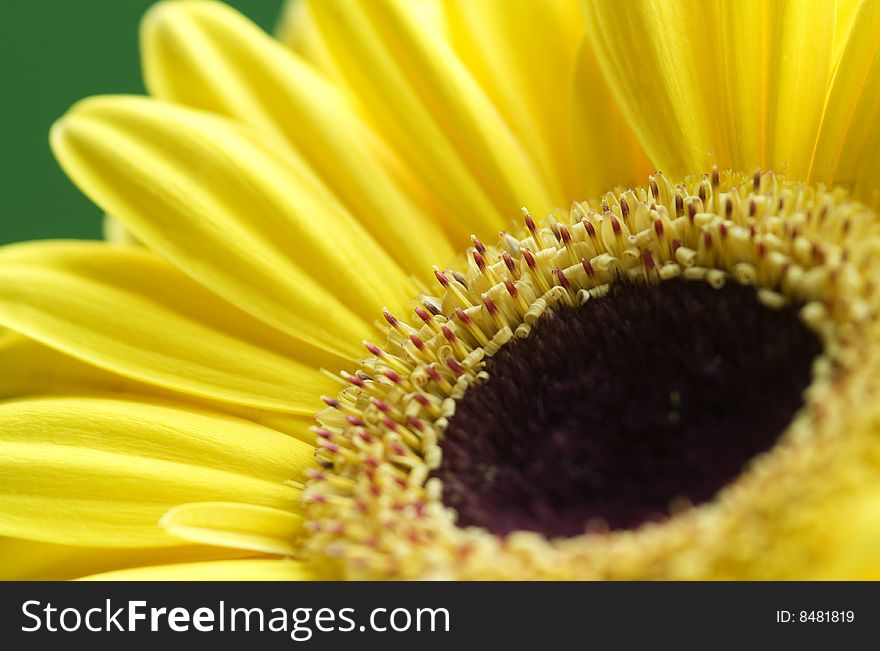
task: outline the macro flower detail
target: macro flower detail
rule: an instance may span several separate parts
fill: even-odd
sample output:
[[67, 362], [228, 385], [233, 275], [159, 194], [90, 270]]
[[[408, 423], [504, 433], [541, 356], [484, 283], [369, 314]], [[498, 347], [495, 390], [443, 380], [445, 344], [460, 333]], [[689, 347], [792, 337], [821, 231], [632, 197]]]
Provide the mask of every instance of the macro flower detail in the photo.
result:
[[[365, 344], [374, 357], [343, 378], [350, 384], [319, 416], [319, 464], [306, 491], [314, 552], [342, 556], [355, 576], [438, 576], [448, 578], [613, 578], [782, 577], [795, 574], [804, 557], [822, 558], [830, 497], [847, 484], [877, 440], [870, 405], [876, 386], [870, 344], [875, 327], [878, 226], [870, 211], [839, 193], [818, 192], [767, 174], [744, 175], [714, 172], [675, 186], [656, 173], [647, 186], [607, 195], [594, 205], [575, 202], [568, 219], [539, 227], [529, 215], [519, 237], [507, 234], [492, 248], [475, 239], [467, 270], [436, 271], [440, 293], [425, 296], [409, 324], [387, 313], [388, 333], [384, 345]], [[590, 347], [601, 347], [616, 372], [592, 379], [580, 364], [590, 364]], [[510, 402], [496, 392], [469, 405], [473, 393], [493, 385], [520, 389]], [[782, 535], [790, 519], [813, 518], [796, 537]], [[607, 410], [621, 401], [614, 391], [629, 395], [631, 413]], [[651, 420], [655, 392], [668, 400], [658, 420]], [[560, 427], [571, 416], [578, 417], [568, 432]], [[811, 456], [830, 443], [837, 451]], [[602, 465], [617, 446], [619, 457]]]
[[880, 310], [880, 155], [880, 8], [874, 3], [584, 1], [298, 0], [287, 4], [276, 42], [220, 2], [183, 0], [156, 4], [141, 23], [144, 76], [151, 98], [110, 96], [83, 99], [51, 129], [51, 148], [68, 175], [107, 215], [108, 242], [25, 242], [0, 249], [0, 514], [3, 576], [24, 578], [407, 579], [667, 579], [866, 578], [878, 574]]

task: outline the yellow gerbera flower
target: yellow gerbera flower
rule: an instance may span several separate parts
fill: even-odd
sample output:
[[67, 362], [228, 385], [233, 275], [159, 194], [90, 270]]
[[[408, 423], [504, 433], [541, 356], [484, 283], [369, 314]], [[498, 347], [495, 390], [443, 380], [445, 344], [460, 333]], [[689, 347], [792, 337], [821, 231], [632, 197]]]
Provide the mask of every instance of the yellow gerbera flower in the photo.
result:
[[880, 222], [876, 217], [880, 169], [880, 4], [873, 2], [696, 2], [685, 0], [584, 1], [299, 0], [288, 5], [276, 42], [222, 3], [189, 0], [159, 3], [144, 18], [141, 37], [148, 98], [99, 96], [79, 103], [52, 128], [51, 145], [67, 174], [110, 216], [111, 242], [29, 242], [0, 249], [0, 536], [2, 576], [22, 578], [611, 578], [815, 578], [876, 576], [880, 567], [880, 329]]

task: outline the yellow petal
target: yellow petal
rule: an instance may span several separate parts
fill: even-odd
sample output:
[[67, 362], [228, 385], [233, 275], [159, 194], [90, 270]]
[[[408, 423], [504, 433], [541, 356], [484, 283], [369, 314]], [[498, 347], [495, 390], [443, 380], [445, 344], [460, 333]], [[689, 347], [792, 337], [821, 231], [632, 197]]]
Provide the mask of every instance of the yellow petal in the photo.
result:
[[159, 526], [160, 517], [172, 507], [193, 501], [236, 501], [290, 510], [298, 505], [300, 490], [295, 482], [304, 468], [311, 466], [313, 447], [283, 434], [241, 419], [168, 403], [102, 398], [59, 397], [15, 401], [0, 404], [0, 535], [62, 544], [117, 547], [149, 547], [181, 544]]
[[574, 130], [573, 137], [576, 149], [577, 165], [583, 192], [581, 196], [596, 197], [619, 186], [635, 186], [643, 183], [652, 170], [651, 164], [622, 115], [600, 70], [593, 49], [585, 38], [578, 55], [574, 86]]
[[310, 3], [305, 0], [286, 0], [275, 31], [280, 42], [323, 72], [329, 78], [340, 82], [343, 78], [323, 37], [316, 25], [310, 9]]
[[143, 244], [117, 220], [109, 215], [105, 215], [103, 222], [103, 234], [105, 241], [111, 244], [115, 244], [121, 246], [135, 246]]
[[587, 32], [609, 84], [635, 134], [655, 166], [679, 176], [700, 171], [712, 163], [742, 169], [776, 166], [796, 177], [806, 177], [821, 115], [834, 56], [835, 3], [813, 3], [800, 0], [734, 0], [700, 3], [687, 0], [639, 0], [623, 3], [584, 0]]
[[617, 4], [583, 0], [588, 41], [592, 46], [610, 88], [628, 122], [653, 163], [667, 172], [680, 175], [702, 169], [718, 154], [711, 151], [715, 131], [708, 118], [714, 88], [701, 94], [698, 84], [715, 83], [715, 77], [702, 78], [706, 59], [714, 54], [712, 38], [706, 38], [705, 30], [716, 22], [708, 3], [643, 0]]
[[834, 68], [838, 65], [843, 52], [847, 45], [850, 35], [851, 30], [855, 24], [855, 20], [865, 0], [837, 0], [837, 18], [835, 24], [834, 49]]
[[872, 495], [851, 500], [838, 505], [833, 513], [829, 513], [823, 527], [826, 536], [831, 539], [827, 545], [831, 553], [825, 561], [806, 568], [805, 579], [822, 580], [880, 580], [880, 556], [877, 551], [880, 547], [880, 495], [875, 491]]
[[279, 431], [313, 445], [317, 437], [309, 428], [315, 424], [313, 411], [301, 414], [267, 410], [181, 394], [173, 390], [136, 381], [78, 360], [14, 332], [8, 331], [0, 334], [0, 400], [47, 395], [75, 395], [106, 397], [117, 394], [186, 402], [199, 408], [230, 414]]
[[[325, 73], [328, 77], [337, 81], [342, 81], [344, 77], [336, 64], [324, 38], [315, 22], [310, 6], [310, 0], [285, 0], [284, 5], [275, 30], [276, 37], [286, 46]], [[409, 9], [421, 15], [423, 19], [430, 22], [436, 32], [443, 34], [444, 38], [448, 38], [447, 17], [444, 7], [445, 0], [408, 0]]]
[[147, 88], [158, 98], [226, 115], [258, 127], [273, 137], [291, 143], [346, 207], [404, 268], [414, 273], [431, 274], [431, 265], [452, 259], [453, 249], [437, 222], [405, 192], [406, 181], [394, 172], [400, 167], [392, 152], [362, 120], [347, 97], [319, 73], [225, 4], [197, 1], [158, 3], [142, 22], [142, 48]]
[[123, 549], [61, 545], [14, 538], [0, 538], [0, 580], [67, 580], [102, 572], [106, 572], [140, 566], [200, 561], [222, 560], [245, 557], [252, 554], [240, 550], [202, 545], [135, 549]]
[[571, 200], [584, 197], [577, 174], [572, 133], [573, 118], [570, 98], [577, 52], [583, 29], [577, 0], [543, 0], [539, 2], [516, 0], [446, 0], [443, 4], [447, 13], [450, 42], [458, 55], [486, 92], [511, 127], [519, 136], [540, 168], [559, 206], [567, 206]]
[[874, 1], [861, 4], [845, 43], [832, 83], [813, 162], [813, 177], [819, 180], [842, 183], [855, 189], [860, 198], [878, 206], [877, 190], [880, 184], [880, 120], [880, 40], [876, 37], [880, 29], [880, 5]]
[[[12, 331], [5, 331], [0, 336], [0, 400], [43, 394], [107, 392], [148, 393], [154, 387], [128, 379], [80, 361]], [[163, 397], [172, 397], [174, 392], [165, 392]]]
[[[793, 178], [805, 179], [809, 176], [811, 158], [819, 131], [834, 63], [834, 31], [827, 28], [837, 21], [837, 10], [834, 2], [811, 2], [807, 0], [778, 0], [778, 6], [770, 5], [773, 29], [766, 35], [766, 51], [760, 64], [770, 67], [770, 72], [765, 80], [766, 126], [767, 148], [762, 166], [780, 168]], [[740, 25], [743, 21], [750, 9], [737, 4], [737, 10], [730, 19]], [[742, 48], [742, 39], [736, 47]]]
[[319, 579], [300, 562], [288, 559], [278, 560], [262, 560], [252, 559], [202, 562], [198, 563], [185, 563], [147, 567], [141, 567], [94, 575], [83, 578], [92, 581], [294, 581]]
[[173, 508], [162, 517], [161, 524], [170, 534], [188, 541], [272, 554], [293, 555], [298, 552], [294, 542], [300, 531], [303, 520], [301, 516], [290, 511], [239, 503], [206, 502], [186, 504]]
[[51, 141], [54, 152], [71, 178], [107, 212], [122, 221], [138, 238], [201, 283], [244, 310], [303, 341], [335, 352], [371, 333], [370, 325], [384, 304], [402, 303], [415, 292], [406, 275], [339, 203], [302, 160], [267, 137], [224, 118], [136, 97], [99, 97], [80, 102], [52, 128]]
[[257, 407], [311, 414], [320, 405], [319, 394], [333, 391], [334, 385], [317, 370], [320, 364], [341, 364], [340, 360], [293, 340], [216, 297], [150, 251], [141, 247], [114, 247], [99, 243], [77, 242], [37, 242], [0, 248], [0, 323], [69, 354], [129, 378], [204, 397]]
[[348, 85], [359, 98], [383, 134], [427, 185], [471, 231], [483, 236], [494, 236], [525, 204], [540, 215], [554, 207], [553, 198], [539, 168], [476, 81], [424, 13], [405, 3], [388, 0], [353, 2], [342, 0], [323, 0], [308, 7]]

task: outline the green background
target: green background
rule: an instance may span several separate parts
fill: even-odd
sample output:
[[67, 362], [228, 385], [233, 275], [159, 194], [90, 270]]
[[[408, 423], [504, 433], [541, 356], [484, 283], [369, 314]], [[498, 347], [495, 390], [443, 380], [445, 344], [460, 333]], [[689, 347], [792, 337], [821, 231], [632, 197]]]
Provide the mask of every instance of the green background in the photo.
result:
[[[43, 238], [100, 238], [102, 213], [69, 182], [54, 160], [48, 146], [48, 129], [79, 98], [100, 93], [143, 93], [138, 52], [138, 22], [153, 0], [0, 0], [0, 87], [3, 91], [0, 109], [3, 154], [0, 175], [3, 198], [0, 220], [0, 243]], [[272, 30], [283, 0], [232, 0], [226, 3], [237, 8], [265, 29]]]

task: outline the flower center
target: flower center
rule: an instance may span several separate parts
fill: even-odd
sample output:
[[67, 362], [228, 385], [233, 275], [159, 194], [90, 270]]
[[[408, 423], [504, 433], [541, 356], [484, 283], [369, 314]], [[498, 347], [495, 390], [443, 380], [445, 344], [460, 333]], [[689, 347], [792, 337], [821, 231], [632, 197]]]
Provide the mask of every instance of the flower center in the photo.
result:
[[678, 503], [704, 503], [738, 475], [751, 458], [771, 447], [802, 404], [802, 393], [809, 383], [811, 363], [822, 350], [819, 338], [804, 325], [795, 308], [771, 309], [758, 302], [754, 289], [730, 283], [719, 291], [702, 282], [668, 281], [655, 286], [628, 282], [613, 283], [609, 295], [577, 307], [562, 307], [539, 321], [528, 337], [503, 347], [487, 364], [488, 381], [472, 385], [459, 402], [441, 444], [443, 464], [433, 473], [444, 482], [443, 501], [457, 512], [459, 526], [477, 525], [501, 536], [516, 530], [532, 530], [551, 537], [582, 534], [590, 523], [615, 529], [631, 528], [664, 515]]
[[[327, 407], [316, 415], [317, 464], [305, 477], [307, 553], [350, 577], [571, 578], [684, 577], [742, 569], [742, 549], [763, 550], [776, 544], [778, 528], [766, 526], [768, 509], [792, 517], [779, 526], [799, 531], [801, 509], [788, 506], [815, 500], [816, 478], [830, 462], [827, 450], [838, 450], [839, 423], [856, 432], [874, 428], [857, 422], [852, 405], [874, 403], [877, 361], [869, 354], [877, 330], [880, 227], [872, 210], [850, 200], [844, 190], [807, 186], [767, 173], [713, 171], [674, 184], [658, 171], [645, 186], [615, 191], [536, 220], [530, 215], [488, 245], [474, 237], [467, 258], [453, 268], [435, 268], [436, 284], [424, 288], [400, 318], [387, 311], [378, 341], [363, 343], [370, 355], [339, 375], [340, 393], [322, 398]], [[669, 514], [661, 525], [638, 526]]]

